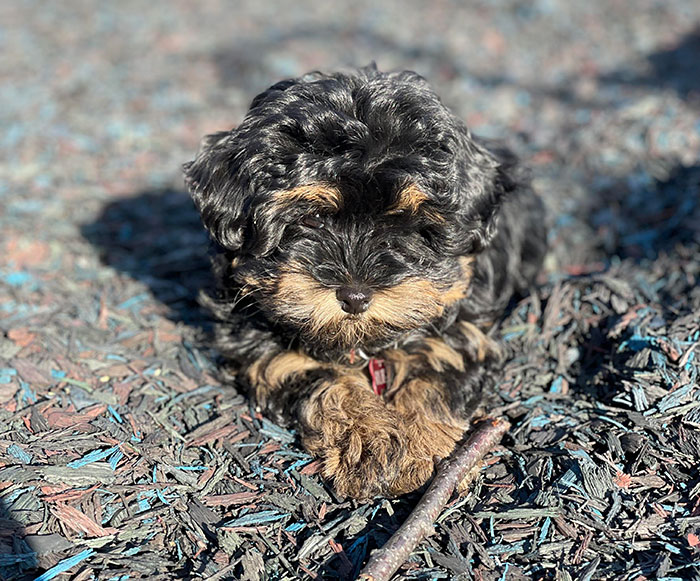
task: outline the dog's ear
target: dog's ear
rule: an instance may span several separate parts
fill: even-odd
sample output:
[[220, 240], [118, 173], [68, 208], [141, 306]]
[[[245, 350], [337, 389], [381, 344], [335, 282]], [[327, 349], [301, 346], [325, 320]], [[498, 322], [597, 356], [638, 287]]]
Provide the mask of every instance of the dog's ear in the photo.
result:
[[202, 141], [198, 155], [194, 160], [183, 165], [185, 181], [196, 206], [200, 213], [205, 227], [215, 242], [225, 249], [236, 251], [242, 247], [245, 224], [245, 208], [246, 200], [245, 187], [238, 179], [235, 166], [236, 148], [232, 146], [235, 139], [235, 131], [225, 131], [206, 136]]
[[481, 252], [488, 246], [496, 233], [499, 212], [502, 204], [526, 179], [518, 164], [516, 156], [505, 147], [500, 146], [475, 140], [467, 134], [461, 148], [459, 191], [461, 207], [459, 212], [466, 237], [462, 240], [467, 254]]

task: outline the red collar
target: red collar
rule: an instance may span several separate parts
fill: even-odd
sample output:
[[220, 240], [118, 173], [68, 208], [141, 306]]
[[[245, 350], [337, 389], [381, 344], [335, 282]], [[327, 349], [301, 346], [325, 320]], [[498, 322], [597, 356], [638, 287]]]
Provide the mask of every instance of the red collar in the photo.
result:
[[360, 349], [350, 349], [348, 358], [351, 365], [355, 365], [356, 355], [358, 355], [365, 360], [371, 380], [373, 392], [380, 397], [389, 385], [389, 374], [385, 360], [380, 358], [370, 357]]

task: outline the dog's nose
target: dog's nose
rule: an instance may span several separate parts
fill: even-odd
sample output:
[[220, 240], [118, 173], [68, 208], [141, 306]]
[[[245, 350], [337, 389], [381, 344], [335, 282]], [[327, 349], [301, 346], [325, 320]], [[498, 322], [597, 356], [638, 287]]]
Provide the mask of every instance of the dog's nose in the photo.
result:
[[372, 294], [370, 290], [365, 288], [351, 287], [339, 287], [336, 293], [337, 298], [341, 305], [342, 310], [350, 314], [359, 314], [364, 312], [368, 309]]

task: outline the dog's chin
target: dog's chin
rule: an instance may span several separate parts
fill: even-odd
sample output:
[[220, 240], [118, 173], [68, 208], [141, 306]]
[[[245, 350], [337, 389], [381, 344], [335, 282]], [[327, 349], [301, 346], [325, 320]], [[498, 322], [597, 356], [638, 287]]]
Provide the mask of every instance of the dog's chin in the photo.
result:
[[354, 350], [360, 350], [370, 353], [389, 347], [400, 338], [419, 329], [420, 325], [416, 324], [409, 327], [402, 327], [380, 323], [365, 314], [358, 315], [347, 315], [333, 323], [312, 331], [304, 327], [299, 328], [299, 336], [305, 346], [331, 354], [347, 354]]

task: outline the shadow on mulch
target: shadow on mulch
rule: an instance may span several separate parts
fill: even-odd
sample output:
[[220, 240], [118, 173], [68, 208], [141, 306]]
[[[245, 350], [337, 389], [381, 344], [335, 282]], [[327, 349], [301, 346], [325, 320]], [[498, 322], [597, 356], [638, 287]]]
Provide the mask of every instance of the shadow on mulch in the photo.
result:
[[209, 241], [198, 214], [187, 192], [174, 189], [148, 190], [108, 203], [95, 221], [82, 227], [82, 235], [100, 250], [103, 262], [148, 285], [156, 298], [171, 309], [170, 319], [176, 322], [181, 321], [189, 325], [206, 331], [210, 329], [209, 315], [199, 305], [197, 299], [200, 289], [214, 288], [208, 255]]
[[[625, 189], [617, 186], [600, 192], [587, 221], [597, 228], [598, 242], [607, 257], [611, 259], [629, 260], [635, 268], [626, 270], [631, 275], [659, 277], [657, 284], [652, 283], [644, 287], [648, 301], [658, 304], [661, 315], [655, 326], [663, 327], [667, 321], [689, 313], [692, 306], [688, 300], [688, 288], [684, 276], [674, 276], [674, 271], [681, 273], [686, 263], [692, 260], [692, 247], [697, 243], [700, 230], [700, 165], [686, 167], [678, 166], [667, 172], [668, 177]], [[609, 358], [610, 345], [607, 333], [620, 322], [622, 314], [601, 320], [583, 339], [579, 347], [585, 354], [576, 384], [585, 391], [590, 389], [592, 377], [605, 365], [614, 364]], [[616, 343], [634, 339], [629, 329], [616, 338]], [[635, 305], [618, 305], [621, 312]], [[614, 368], [625, 367], [618, 360]], [[592, 394], [607, 399], [596, 390]], [[629, 284], [642, 284], [630, 278]], [[569, 276], [568, 281], [574, 281], [579, 277]]]
[[655, 179], [645, 172], [629, 176], [625, 182], [618, 182], [598, 193], [587, 220], [596, 230], [601, 248], [607, 257], [616, 256], [623, 258], [654, 260], [664, 253], [673, 253], [677, 246], [696, 242], [700, 228], [700, 165], [686, 167], [677, 166], [665, 172], [661, 179]]
[[700, 105], [700, 71], [698, 67], [698, 58], [700, 54], [700, 27], [687, 35], [674, 46], [667, 49], [654, 52], [647, 56], [649, 71], [645, 74], [635, 74], [618, 71], [602, 77], [605, 81], [643, 87], [662, 88], [669, 88], [675, 91], [682, 99], [696, 102]]
[[24, 531], [24, 525], [14, 519], [8, 506], [0, 498], [0, 580], [9, 579], [16, 581], [25, 581], [35, 578], [35, 575], [23, 572], [37, 567], [37, 553], [28, 543]]

